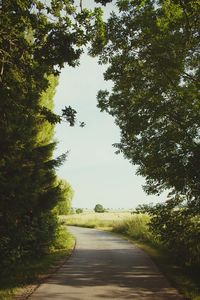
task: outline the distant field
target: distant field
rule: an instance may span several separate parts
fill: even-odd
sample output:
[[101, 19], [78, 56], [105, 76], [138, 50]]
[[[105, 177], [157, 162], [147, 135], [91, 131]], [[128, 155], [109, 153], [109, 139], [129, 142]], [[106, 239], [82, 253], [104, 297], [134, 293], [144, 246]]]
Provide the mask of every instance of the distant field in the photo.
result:
[[131, 217], [132, 216], [130, 212], [109, 212], [101, 213], [89, 212], [85, 212], [85, 213], [69, 215], [65, 216], [60, 216], [60, 219], [66, 223], [64, 224], [70, 225], [86, 227], [94, 228], [101, 227], [112, 227], [118, 222]]
[[83, 213], [64, 216], [61, 216], [61, 220], [67, 225], [79, 226], [83, 227], [108, 229], [118, 233], [121, 233], [138, 240], [145, 240], [152, 243], [154, 239], [151, 233], [149, 232], [148, 223], [150, 220], [150, 216], [143, 214], [131, 214], [131, 212], [108, 212], [102, 213], [88, 212]]

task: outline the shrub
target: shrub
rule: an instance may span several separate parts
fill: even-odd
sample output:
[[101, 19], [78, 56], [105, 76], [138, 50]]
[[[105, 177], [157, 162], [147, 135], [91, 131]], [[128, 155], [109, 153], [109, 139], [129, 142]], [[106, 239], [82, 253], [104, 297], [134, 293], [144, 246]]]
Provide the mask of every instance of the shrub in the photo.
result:
[[187, 204], [184, 207], [183, 200], [179, 197], [174, 197], [176, 198], [169, 199], [164, 203], [153, 206], [145, 207], [151, 217], [149, 227], [154, 237], [171, 252], [172, 256], [182, 265], [199, 266], [200, 264], [200, 215], [195, 210], [190, 208]]
[[95, 209], [94, 207], [94, 211], [98, 213], [102, 213], [106, 211], [105, 210], [101, 204], [96, 204]]
[[58, 200], [59, 200], [57, 206], [58, 214], [61, 215], [66, 215], [71, 213], [71, 204], [74, 194], [74, 192], [72, 188], [69, 183], [65, 180], [64, 179], [60, 179], [59, 182], [59, 186], [60, 192]]
[[73, 239], [71, 235], [67, 230], [65, 226], [58, 226], [56, 233], [55, 239], [52, 246], [54, 250], [55, 249], [57, 250], [61, 249], [65, 249], [69, 248], [70, 244], [73, 243]]

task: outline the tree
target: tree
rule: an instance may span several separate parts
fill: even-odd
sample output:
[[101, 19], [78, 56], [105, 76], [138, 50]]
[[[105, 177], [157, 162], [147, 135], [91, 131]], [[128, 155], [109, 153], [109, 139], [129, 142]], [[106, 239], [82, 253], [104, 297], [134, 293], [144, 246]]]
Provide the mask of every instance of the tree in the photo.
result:
[[64, 154], [54, 160], [53, 153], [56, 144], [53, 140], [53, 125], [63, 119], [71, 126], [75, 124], [76, 112], [70, 107], [65, 107], [60, 115], [55, 115], [52, 111], [54, 94], [60, 70], [65, 64], [74, 67], [78, 65], [78, 61], [85, 45], [89, 42], [100, 45], [104, 35], [100, 7], [92, 11], [85, 8], [80, 10], [71, 0], [45, 1], [32, 0], [16, 1], [5, 0], [1, 3], [0, 12], [1, 19], [0, 62], [1, 99], [0, 108], [0, 187], [1, 191], [0, 208], [0, 262], [13, 262], [27, 256], [40, 255], [48, 250], [55, 239], [58, 224], [54, 209], [58, 202], [60, 194], [60, 187], [57, 181], [55, 169], [61, 165], [67, 155]]
[[70, 214], [71, 212], [71, 205], [74, 194], [74, 192], [71, 186], [66, 180], [62, 179], [60, 180], [59, 181], [60, 195], [58, 205], [57, 203], [57, 207], [59, 215], [63, 215]]
[[105, 210], [101, 204], [96, 204], [94, 210], [94, 211], [98, 213], [102, 213], [106, 211]]
[[76, 209], [76, 214], [78, 214], [83, 213], [83, 209], [79, 208]]
[[110, 63], [104, 75], [106, 80], [112, 80], [114, 85], [111, 94], [107, 91], [98, 91], [98, 107], [115, 117], [115, 121], [121, 130], [121, 141], [115, 145], [117, 152], [121, 152], [134, 164], [138, 165], [137, 174], [144, 176], [146, 180], [145, 191], [150, 194], [158, 194], [167, 189], [171, 191], [171, 194], [181, 195], [191, 208], [190, 212], [195, 214], [200, 211], [200, 168], [196, 167], [200, 165], [200, 100], [198, 94], [200, 74], [199, 65], [199, 7], [198, 1], [147, 1], [129, 0], [117, 2], [120, 14], [113, 13], [107, 24], [107, 44], [100, 54], [100, 64]]
[[[58, 201], [59, 189], [56, 179], [55, 168], [61, 164], [64, 156], [54, 160], [52, 159], [52, 155], [55, 145], [52, 141], [53, 133], [53, 126], [43, 118], [42, 119], [36, 114], [23, 121], [19, 116], [19, 112], [17, 110], [12, 113], [19, 118], [7, 123], [11, 133], [13, 130], [13, 140], [9, 140], [9, 134], [4, 142], [8, 142], [13, 148], [9, 149], [2, 158], [4, 159], [4, 163], [1, 167], [1, 174], [2, 178], [1, 185], [2, 190], [1, 199], [1, 210], [2, 214], [0, 220], [2, 242], [0, 248], [0, 253], [3, 257], [1, 261], [21, 259], [25, 256], [38, 255], [47, 250], [55, 238], [57, 224], [57, 219], [55, 214], [52, 210]], [[52, 104], [55, 89], [57, 82], [54, 77], [49, 77], [49, 87], [39, 100], [49, 109]], [[18, 125], [18, 135], [14, 138], [14, 131], [17, 135], [16, 125]], [[15, 147], [15, 143], [21, 147]]]
[[169, 190], [167, 202], [153, 206], [141, 206], [136, 212], [143, 212], [147, 210], [151, 216], [150, 227], [156, 236], [169, 250], [173, 248], [176, 259], [186, 264], [199, 264], [199, 244], [200, 230], [199, 226], [200, 210], [200, 169], [196, 166], [200, 166], [200, 110], [199, 87], [200, 76], [199, 61], [199, 3], [195, 1], [156, 1], [129, 0], [116, 2], [120, 12], [119, 16], [113, 13], [107, 24], [107, 43], [100, 53], [100, 64], [110, 63], [104, 75], [106, 80], [112, 80], [113, 87], [111, 92], [101, 90], [98, 94], [98, 107], [115, 117], [115, 121], [121, 130], [121, 141], [114, 145], [117, 149], [117, 153], [122, 152], [127, 159], [138, 166], [137, 174], [144, 176], [146, 180], [145, 191], [150, 194], [159, 194], [164, 190]]

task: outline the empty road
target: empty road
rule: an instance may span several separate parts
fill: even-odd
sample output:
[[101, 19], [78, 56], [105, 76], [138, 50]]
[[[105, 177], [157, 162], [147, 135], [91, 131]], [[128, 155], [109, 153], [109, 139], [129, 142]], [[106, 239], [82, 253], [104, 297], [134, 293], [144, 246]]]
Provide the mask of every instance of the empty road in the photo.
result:
[[166, 278], [160, 272], [148, 256], [141, 250], [134, 246], [130, 243], [118, 237], [113, 234], [92, 229], [74, 227], [70, 227], [70, 231], [76, 236], [77, 242], [76, 248], [70, 259], [59, 269], [60, 270], [44, 283], [30, 296], [30, 300], [48, 299], [63, 300], [125, 299], [148, 300], [181, 300], [183, 299], [174, 288], [172, 288]]

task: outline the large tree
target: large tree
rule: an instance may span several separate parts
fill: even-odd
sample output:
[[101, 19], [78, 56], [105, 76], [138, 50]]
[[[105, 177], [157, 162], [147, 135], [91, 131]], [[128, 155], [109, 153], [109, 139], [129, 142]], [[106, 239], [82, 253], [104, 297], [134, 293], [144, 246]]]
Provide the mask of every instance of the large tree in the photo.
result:
[[[0, 110], [0, 188], [1, 192], [0, 205], [0, 259], [1, 263], [6, 260], [14, 260], [25, 256], [39, 254], [47, 250], [53, 239], [56, 232], [56, 219], [52, 210], [57, 204], [60, 193], [60, 188], [56, 178], [55, 170], [63, 161], [65, 155], [53, 160], [53, 152], [55, 145], [53, 139], [53, 128], [51, 124], [61, 121], [63, 117], [72, 126], [75, 121], [75, 111], [70, 107], [64, 109], [60, 117], [52, 113], [52, 103], [58, 76], [61, 68], [66, 64], [73, 67], [78, 65], [78, 60], [82, 52], [82, 48], [89, 40], [96, 48], [103, 41], [102, 10], [96, 7], [93, 11], [75, 5], [74, 1], [64, 0], [41, 1], [37, 0], [1, 0], [0, 13], [1, 18], [0, 63], [1, 97]], [[99, 1], [104, 4], [108, 1]]]
[[164, 190], [169, 189], [175, 194], [183, 195], [194, 212], [200, 211], [200, 101], [198, 93], [200, 79], [199, 60], [199, 2], [194, 0], [190, 1], [181, 0], [177, 1], [127, 0], [117, 2], [119, 14], [113, 13], [107, 23], [107, 44], [100, 53], [100, 64], [110, 63], [105, 75], [105, 80], [113, 81], [113, 87], [111, 92], [101, 90], [98, 94], [98, 105], [102, 111], [106, 111], [115, 117], [115, 121], [121, 130], [121, 141], [115, 145], [120, 152], [134, 164], [138, 165], [138, 173], [146, 178], [145, 190], [149, 193], [158, 194]]

